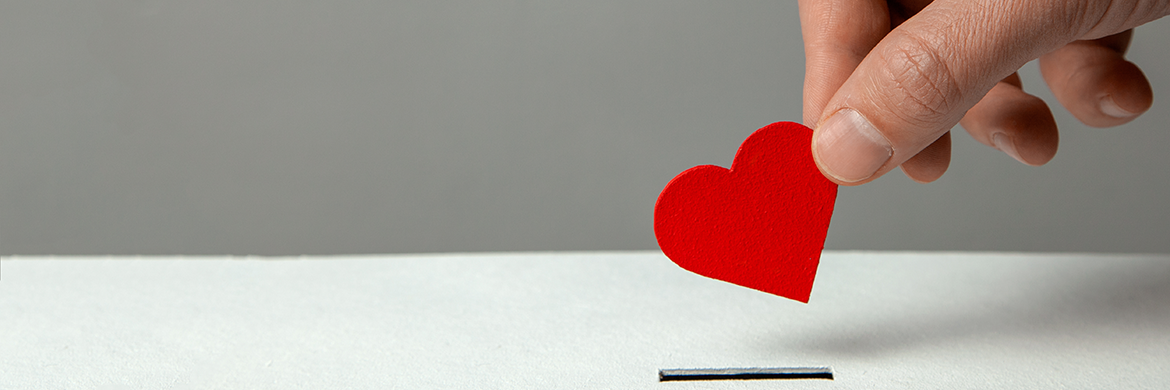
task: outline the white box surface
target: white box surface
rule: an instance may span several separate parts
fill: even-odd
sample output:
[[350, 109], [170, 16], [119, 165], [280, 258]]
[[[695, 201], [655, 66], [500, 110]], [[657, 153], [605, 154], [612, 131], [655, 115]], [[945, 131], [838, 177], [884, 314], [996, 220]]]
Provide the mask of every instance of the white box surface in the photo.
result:
[[[1170, 256], [1032, 254], [882, 253], [825, 253], [809, 305], [701, 277], [682, 270], [657, 252], [474, 254], [259, 259], [249, 258], [13, 258], [0, 260], [0, 387], [30, 389], [86, 388], [295, 389], [346, 388], [711, 389], [962, 389], [1025, 388], [1164, 389], [1170, 382]], [[687, 382], [658, 382], [658, 369], [832, 366], [836, 379]]]

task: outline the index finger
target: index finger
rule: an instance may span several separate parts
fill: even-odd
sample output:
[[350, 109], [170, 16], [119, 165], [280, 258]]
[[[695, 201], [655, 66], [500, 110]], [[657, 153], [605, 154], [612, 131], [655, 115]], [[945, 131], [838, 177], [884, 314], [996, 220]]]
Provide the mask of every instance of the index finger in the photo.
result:
[[883, 0], [799, 0], [799, 9], [805, 56], [805, 74], [803, 94], [803, 121], [806, 126], [815, 128], [824, 108], [865, 57], [890, 30], [890, 16], [887, 3]]

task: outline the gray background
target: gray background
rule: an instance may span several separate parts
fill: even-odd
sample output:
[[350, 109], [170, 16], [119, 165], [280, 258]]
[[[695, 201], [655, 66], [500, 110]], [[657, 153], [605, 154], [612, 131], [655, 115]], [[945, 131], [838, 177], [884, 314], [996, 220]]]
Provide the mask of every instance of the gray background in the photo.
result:
[[[729, 165], [737, 145], [753, 130], [776, 120], [799, 120], [803, 62], [795, 2], [575, 1], [176, 1], [0, 1], [0, 254], [302, 254], [455, 251], [653, 249], [652, 206], [659, 190], [677, 173], [696, 164]], [[833, 249], [1167, 252], [1170, 248], [1170, 208], [1166, 207], [1170, 136], [1164, 128], [1170, 117], [1159, 100], [1149, 114], [1119, 129], [1085, 128], [1060, 107], [1054, 110], [1062, 129], [1061, 151], [1047, 167], [1029, 168], [959, 133], [950, 172], [935, 184], [918, 185], [896, 172], [863, 187], [841, 189], [827, 246]], [[1131, 57], [1146, 70], [1158, 95], [1170, 91], [1164, 43], [1170, 27], [1162, 20], [1138, 30]], [[1033, 63], [1022, 72], [1027, 88], [1052, 102]]]

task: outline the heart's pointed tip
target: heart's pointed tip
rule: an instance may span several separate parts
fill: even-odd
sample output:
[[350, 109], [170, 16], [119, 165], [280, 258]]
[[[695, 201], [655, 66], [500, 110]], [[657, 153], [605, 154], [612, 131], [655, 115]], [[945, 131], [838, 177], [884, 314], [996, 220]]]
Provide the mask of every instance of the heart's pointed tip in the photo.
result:
[[731, 282], [748, 288], [773, 295], [807, 304], [810, 299], [812, 287], [811, 281], [804, 283], [784, 283], [786, 282], [761, 284], [755, 283], [744, 283], [742, 284]]
[[811, 296], [811, 291], [801, 291], [803, 292], [792, 293], [794, 292], [782, 293], [773, 293], [776, 295], [796, 301], [806, 304], [808, 304]]

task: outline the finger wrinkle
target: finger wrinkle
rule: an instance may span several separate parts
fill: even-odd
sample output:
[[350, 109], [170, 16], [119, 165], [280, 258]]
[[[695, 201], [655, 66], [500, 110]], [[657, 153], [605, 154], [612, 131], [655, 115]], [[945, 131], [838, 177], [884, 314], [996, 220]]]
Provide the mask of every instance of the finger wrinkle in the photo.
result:
[[[1109, 63], [1100, 56], [1092, 55], [1085, 53], [1074, 59], [1065, 59], [1075, 66], [1070, 70], [1066, 71], [1066, 75], [1063, 79], [1062, 85], [1068, 86], [1077, 81], [1083, 82], [1088, 80], [1082, 78], [1093, 76], [1098, 68]], [[1078, 48], [1069, 47], [1064, 50], [1082, 50], [1089, 51], [1098, 50], [1102, 53], [1107, 52], [1119, 56], [1121, 55], [1102, 47], [1086, 45]]]
[[[916, 108], [909, 110], [901, 109], [893, 110], [903, 121], [924, 127], [929, 127], [950, 115], [952, 110], [963, 98], [963, 93], [949, 65], [927, 40], [910, 33], [902, 33], [899, 38], [905, 39], [905, 44], [889, 45], [891, 52], [885, 56], [887, 77], [892, 81], [895, 90], [901, 92], [903, 96], [886, 99], [897, 105], [904, 105], [903, 101], [912, 103]], [[906, 111], [916, 115], [905, 115]]]
[[814, 51], [813, 57], [819, 62], [846, 62], [855, 65], [861, 62], [869, 53], [872, 49], [872, 47], [863, 48], [837, 43], [829, 45], [825, 45]]
[[1170, 0], [1137, 0], [1135, 1], [1109, 1], [1107, 5], [1094, 7], [1098, 3], [1092, 2], [1075, 2], [1083, 7], [1084, 11], [1077, 20], [1083, 21], [1084, 30], [1073, 38], [1086, 39], [1095, 39], [1118, 33], [1160, 18], [1170, 13]]

